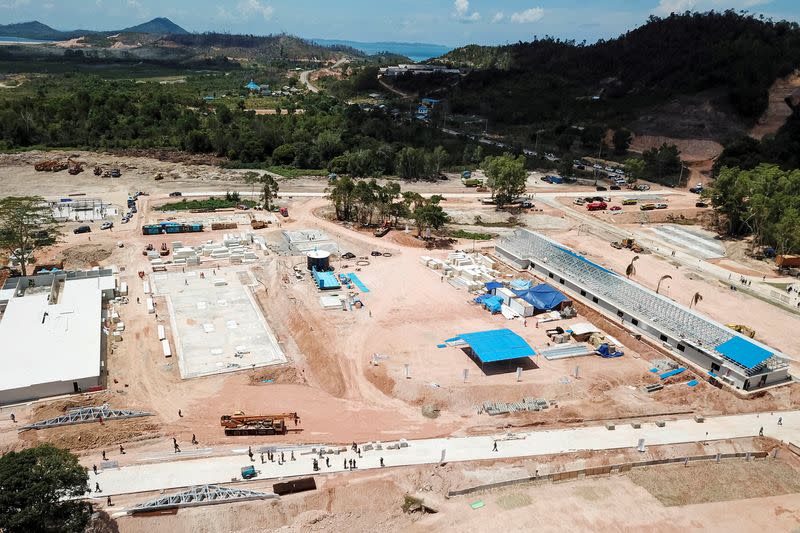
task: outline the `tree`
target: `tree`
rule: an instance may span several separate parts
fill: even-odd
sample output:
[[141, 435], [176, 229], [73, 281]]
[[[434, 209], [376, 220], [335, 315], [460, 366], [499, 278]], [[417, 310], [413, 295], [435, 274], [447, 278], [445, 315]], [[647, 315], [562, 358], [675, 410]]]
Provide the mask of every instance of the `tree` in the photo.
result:
[[562, 177], [568, 177], [574, 175], [573, 157], [571, 153], [563, 154], [558, 164], [557, 169], [559, 173]]
[[418, 231], [416, 236], [421, 237], [423, 232], [432, 229], [440, 229], [450, 219], [439, 204], [442, 199], [441, 195], [434, 195], [429, 199], [425, 199], [418, 195], [415, 199], [415, 207], [411, 213], [411, 216], [414, 221]]
[[433, 151], [431, 155], [432, 170], [437, 178], [446, 164], [448, 160], [449, 156], [446, 150], [441, 146], [437, 146]]
[[17, 452], [9, 452], [0, 458], [0, 530], [11, 533], [36, 531], [83, 532], [91, 516], [91, 508], [87, 503], [79, 499], [89, 490], [87, 470], [78, 463], [77, 457], [68, 451], [47, 444]]
[[332, 180], [326, 190], [329, 199], [333, 203], [337, 220], [347, 221], [351, 220], [353, 209], [354, 199], [355, 181], [348, 176], [341, 176]]
[[487, 183], [498, 206], [507, 204], [525, 192], [527, 173], [525, 169], [525, 156], [514, 157], [507, 153], [502, 156], [493, 157], [489, 155], [483, 162], [481, 166], [488, 179]]
[[662, 275], [658, 282], [656, 293], [658, 294], [660, 290], [661, 283], [666, 280], [668, 279], [672, 280], [672, 276], [668, 275]]
[[277, 196], [279, 189], [279, 184], [271, 174], [265, 173], [260, 176], [254, 172], [250, 172], [245, 177], [245, 181], [250, 184], [259, 184], [261, 191], [261, 198], [264, 208], [269, 211], [273, 209], [273, 201]]
[[412, 180], [418, 180], [424, 177], [426, 169], [425, 152], [423, 149], [418, 149], [409, 147], [405, 147], [398, 152], [396, 156], [395, 166], [398, 175], [401, 179]]
[[54, 219], [52, 211], [42, 197], [37, 196], [29, 197], [7, 197], [0, 200], [0, 248], [7, 249], [20, 262], [22, 276], [27, 275], [27, 265], [35, 250], [53, 243], [61, 234], [60, 224]]
[[645, 163], [645, 168], [647, 172], [658, 180], [662, 180], [667, 177], [679, 173], [681, 168], [681, 161], [679, 157], [679, 149], [674, 145], [670, 145], [664, 143], [658, 148], [652, 148], [643, 152], [642, 156]]
[[645, 175], [645, 163], [642, 159], [636, 158], [629, 158], [625, 160], [624, 165], [625, 173], [627, 177], [627, 183], [632, 184], [640, 179], [644, 179]]
[[690, 309], [694, 306], [695, 308], [697, 304], [703, 300], [703, 296], [698, 292], [695, 292], [690, 303], [689, 307]]
[[614, 150], [616, 154], [621, 155], [626, 154], [630, 146], [632, 139], [632, 134], [629, 130], [622, 128], [615, 130], [612, 140], [614, 146]]
[[633, 257], [630, 263], [626, 268], [626, 277], [630, 278], [629, 277], [636, 274], [636, 269], [634, 263], [639, 259], [639, 255]]

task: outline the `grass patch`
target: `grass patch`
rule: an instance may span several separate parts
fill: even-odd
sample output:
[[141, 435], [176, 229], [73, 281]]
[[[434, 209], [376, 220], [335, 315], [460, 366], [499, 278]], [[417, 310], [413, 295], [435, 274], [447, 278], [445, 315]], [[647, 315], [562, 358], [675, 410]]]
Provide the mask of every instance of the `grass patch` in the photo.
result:
[[157, 210], [164, 211], [204, 210], [233, 208], [239, 205], [244, 205], [250, 208], [257, 206], [255, 201], [247, 199], [219, 198], [212, 197], [207, 199], [187, 200], [185, 199], [181, 201], [169, 203], [156, 207]]
[[669, 466], [637, 468], [626, 474], [633, 482], [645, 489], [666, 506], [676, 506], [773, 496], [800, 492], [800, 477], [795, 469], [783, 462], [768, 459], [748, 462], [741, 460], [731, 460], [717, 464], [711, 461], [687, 466]]
[[450, 233], [453, 238], [479, 240], [491, 240], [495, 235], [487, 233], [471, 232], [461, 229]]

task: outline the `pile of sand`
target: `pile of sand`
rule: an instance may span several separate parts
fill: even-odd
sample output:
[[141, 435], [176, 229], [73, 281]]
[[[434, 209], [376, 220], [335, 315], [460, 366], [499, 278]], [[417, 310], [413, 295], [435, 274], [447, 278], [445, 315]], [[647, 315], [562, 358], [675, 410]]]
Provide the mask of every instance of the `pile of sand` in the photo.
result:
[[110, 245], [96, 244], [83, 244], [65, 249], [60, 255], [59, 261], [63, 261], [64, 269], [81, 269], [99, 266], [100, 261], [104, 260], [111, 256], [113, 250]]

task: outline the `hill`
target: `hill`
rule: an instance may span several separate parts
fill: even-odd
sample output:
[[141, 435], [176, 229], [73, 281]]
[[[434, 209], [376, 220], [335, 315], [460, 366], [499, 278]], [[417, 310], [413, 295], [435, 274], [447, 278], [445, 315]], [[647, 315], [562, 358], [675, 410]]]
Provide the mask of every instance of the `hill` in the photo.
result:
[[133, 33], [162, 35], [173, 34], [187, 34], [186, 30], [166, 18], [159, 17], [138, 25], [120, 30], [113, 30], [99, 31], [78, 29], [65, 31], [57, 30], [47, 25], [37, 21], [0, 25], [0, 36], [27, 38], [31, 39], [60, 40], [69, 39], [86, 35], [96, 35], [105, 36], [122, 33]]
[[120, 33], [133, 33], [156, 34], [188, 34], [188, 31], [166, 18], [158, 17], [144, 23], [121, 30]]
[[[762, 20], [749, 15], [728, 11], [674, 15], [664, 18], [651, 17], [644, 25], [614, 39], [589, 45], [550, 38], [498, 47], [471, 46], [455, 50], [433, 61], [475, 69], [454, 87], [446, 90], [454, 113], [480, 113], [496, 123], [508, 125], [593, 123], [609, 126], [629, 125], [638, 120], [638, 129], [657, 128], [660, 135], [724, 140], [751, 125], [767, 107], [769, 88], [775, 80], [790, 73], [800, 65], [800, 30], [795, 23]], [[678, 112], [677, 125], [672, 121]]]

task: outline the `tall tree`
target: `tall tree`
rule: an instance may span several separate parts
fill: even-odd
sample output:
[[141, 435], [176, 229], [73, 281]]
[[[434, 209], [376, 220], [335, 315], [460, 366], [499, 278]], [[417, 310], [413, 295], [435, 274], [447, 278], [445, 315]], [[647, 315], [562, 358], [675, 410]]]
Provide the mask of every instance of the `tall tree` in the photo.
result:
[[410, 212], [418, 231], [416, 236], [422, 237], [423, 232], [432, 229], [440, 229], [450, 219], [439, 204], [442, 199], [441, 195], [433, 195], [430, 199], [416, 198], [415, 208]]
[[488, 179], [487, 183], [498, 206], [507, 204], [525, 192], [527, 173], [525, 169], [525, 156], [514, 157], [507, 153], [502, 156], [488, 157], [482, 162], [482, 168]]
[[91, 507], [80, 499], [89, 490], [87, 470], [78, 463], [77, 457], [68, 451], [47, 444], [17, 452], [12, 451], [0, 457], [0, 530], [8, 533], [41, 531], [46, 532], [83, 532], [91, 516]]
[[34, 252], [41, 247], [53, 243], [61, 234], [61, 226], [54, 218], [51, 209], [41, 196], [30, 196], [28, 197], [7, 197], [0, 200], [0, 248], [7, 249], [20, 262], [22, 275], [27, 275], [27, 265]]
[[681, 168], [681, 161], [679, 157], [680, 152], [676, 146], [664, 143], [658, 148], [652, 148], [643, 152], [642, 156], [645, 163], [646, 171], [655, 178], [661, 180], [665, 178], [679, 173]]
[[621, 155], [626, 154], [631, 144], [632, 138], [632, 134], [629, 130], [622, 128], [615, 130], [612, 140], [614, 146], [614, 150], [616, 154]]
[[644, 179], [645, 175], [645, 163], [642, 159], [636, 158], [627, 158], [624, 163], [624, 167], [628, 183], [631, 184], [635, 183], [638, 179]]
[[273, 206], [273, 200], [276, 198], [279, 191], [279, 185], [275, 178], [271, 174], [265, 173], [261, 175], [254, 173], [248, 173], [245, 177], [246, 183], [258, 184], [260, 188], [263, 205], [266, 210], [272, 210]]

